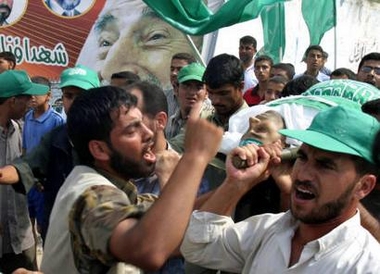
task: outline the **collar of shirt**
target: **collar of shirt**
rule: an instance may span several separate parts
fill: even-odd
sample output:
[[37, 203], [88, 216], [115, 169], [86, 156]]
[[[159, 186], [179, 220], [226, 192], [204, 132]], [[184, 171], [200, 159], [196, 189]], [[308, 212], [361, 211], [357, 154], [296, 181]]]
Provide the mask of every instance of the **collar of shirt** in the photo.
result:
[[[118, 188], [127, 194], [131, 199], [131, 201], [137, 198], [137, 190], [135, 185], [129, 180], [125, 180], [110, 173], [102, 169], [96, 168], [94, 168], [94, 169], [106, 178], [113, 184]], [[132, 196], [133, 198], [133, 199], [131, 198]]]

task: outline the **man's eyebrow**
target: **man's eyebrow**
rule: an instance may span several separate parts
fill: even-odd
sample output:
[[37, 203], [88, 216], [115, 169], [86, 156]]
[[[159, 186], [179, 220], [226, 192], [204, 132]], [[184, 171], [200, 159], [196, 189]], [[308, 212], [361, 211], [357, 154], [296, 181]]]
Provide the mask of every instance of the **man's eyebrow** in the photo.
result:
[[116, 17], [109, 13], [107, 13], [99, 18], [96, 22], [94, 28], [95, 32], [99, 33], [98, 34], [105, 29], [106, 25], [112, 22], [116, 21]]

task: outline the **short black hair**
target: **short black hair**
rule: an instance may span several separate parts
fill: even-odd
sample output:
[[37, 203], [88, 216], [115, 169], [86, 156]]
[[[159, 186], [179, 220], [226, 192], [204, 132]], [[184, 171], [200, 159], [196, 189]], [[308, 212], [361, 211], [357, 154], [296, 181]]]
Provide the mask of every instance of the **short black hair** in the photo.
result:
[[374, 161], [378, 168], [380, 168], [380, 131], [379, 131], [376, 136], [374, 143], [374, 145], [372, 151], [372, 156]]
[[361, 110], [365, 113], [369, 114], [370, 115], [379, 115], [380, 113], [380, 98], [379, 98], [377, 99], [376, 99], [368, 101], [361, 106]]
[[167, 99], [162, 89], [158, 86], [152, 83], [145, 81], [138, 81], [126, 87], [125, 91], [130, 93], [132, 89], [137, 89], [141, 91], [142, 96], [143, 100], [143, 109], [141, 110], [144, 115], [148, 115], [151, 118], [155, 117], [156, 114], [160, 112], [164, 112], [168, 115], [168, 106]]
[[330, 76], [337, 76], [339, 77], [345, 75], [349, 78], [347, 79], [356, 80], [356, 78], [357, 78], [355, 73], [351, 70], [347, 68], [339, 68], [332, 71]]
[[311, 50], [316, 50], [321, 52], [321, 53], [323, 57], [325, 53], [326, 53], [320, 45], [310, 45], [306, 50], [304, 56], [304, 58], [306, 58]]
[[185, 60], [188, 64], [189, 64], [193, 63], [197, 61], [195, 57], [192, 55], [188, 53], [182, 52], [181, 53], [177, 53], [172, 56], [172, 60], [175, 59]]
[[270, 56], [266, 55], [261, 55], [257, 57], [256, 57], [254, 61], [254, 66], [255, 66], [257, 62], [266, 61], [268, 61], [268, 63], [269, 61], [271, 68], [273, 64], [273, 60]]
[[292, 95], [299, 95], [304, 92], [308, 89], [315, 84], [319, 83], [319, 82], [316, 78], [309, 75], [302, 75], [288, 82], [285, 86], [281, 94], [282, 97], [284, 97]]
[[239, 88], [244, 78], [244, 69], [240, 60], [236, 56], [227, 54], [221, 54], [212, 58], [209, 62], [207, 66], [202, 79], [204, 83], [208, 86], [213, 89], [218, 88], [226, 84], [230, 84]]
[[14, 69], [16, 65], [17, 64], [15, 55], [12, 52], [8, 51], [2, 51], [4, 52], [0, 52], [0, 58], [2, 58], [10, 62], [13, 62], [14, 65], [13, 65], [12, 69]]
[[127, 79], [140, 80], [140, 78], [137, 74], [130, 71], [120, 71], [122, 72], [117, 72], [112, 74], [111, 77], [111, 79]]
[[272, 82], [273, 83], [286, 85], [288, 81], [284, 76], [278, 75], [276, 76], [270, 77], [268, 80], [268, 82]]
[[271, 69], [275, 68], [276, 69], [280, 69], [285, 71], [287, 76], [289, 80], [292, 80], [295, 74], [295, 69], [293, 64], [289, 63], [277, 63], [272, 65]]
[[[376, 164], [372, 163], [365, 159], [361, 157], [354, 155], [350, 155], [350, 159], [351, 158], [353, 162], [355, 167], [355, 171], [361, 176], [362, 176], [366, 174], [372, 174], [378, 177], [379, 173], [379, 167], [378, 165], [379, 163]], [[374, 162], [375, 162], [380, 159], [377, 159], [375, 158], [380, 156], [376, 155], [378, 156], [373, 155]]]
[[380, 61], [380, 53], [378, 52], [373, 52], [368, 54], [364, 56], [363, 56], [360, 62], [358, 67], [358, 71], [360, 70], [364, 63], [365, 62], [370, 60], [379, 61]]
[[49, 87], [50, 90], [51, 86], [51, 83], [49, 79], [43, 76], [33, 76], [35, 77], [31, 77], [31, 81], [34, 83], [45, 85]]
[[71, 106], [67, 116], [67, 127], [69, 137], [78, 155], [80, 163], [89, 166], [93, 166], [94, 158], [89, 150], [88, 145], [91, 140], [100, 140], [109, 143], [110, 133], [115, 125], [111, 115], [113, 111], [117, 111], [121, 106], [125, 106], [129, 109], [136, 106], [137, 98], [133, 95], [124, 91], [123, 89], [112, 86], [104, 86], [97, 88], [93, 88], [79, 94]]
[[247, 35], [248, 36], [244, 36], [240, 38], [239, 43], [245, 45], [252, 45], [255, 50], [256, 50], [257, 46], [257, 42], [255, 38], [251, 36]]

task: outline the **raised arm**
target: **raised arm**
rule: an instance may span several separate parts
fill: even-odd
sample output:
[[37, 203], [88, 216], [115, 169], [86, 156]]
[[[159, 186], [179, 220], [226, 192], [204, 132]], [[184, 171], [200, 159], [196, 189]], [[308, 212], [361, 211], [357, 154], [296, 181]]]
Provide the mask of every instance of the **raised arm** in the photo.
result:
[[[227, 176], [223, 183], [213, 193], [207, 201], [203, 203], [199, 210], [227, 216], [231, 215], [237, 203], [244, 194], [255, 185], [262, 181], [266, 177], [265, 173], [266, 173], [270, 157], [264, 148], [252, 144], [242, 147], [235, 148], [228, 157], [226, 162]], [[234, 155], [238, 155], [243, 159], [247, 160], [249, 167], [244, 169], [236, 169], [231, 162], [231, 157]]]
[[369, 213], [367, 209], [361, 204], [359, 204], [358, 208], [359, 208], [361, 220], [361, 225], [365, 228], [375, 237], [378, 242], [380, 242], [380, 224], [379, 220], [378, 220]]
[[161, 266], [179, 245], [182, 239], [194, 206], [197, 191], [204, 171], [208, 163], [217, 152], [222, 136], [223, 130], [205, 120], [193, 115], [188, 119], [185, 138], [185, 150], [179, 162], [162, 192], [159, 198], [142, 218], [138, 221], [135, 219], [128, 219], [122, 222], [114, 229], [110, 242], [110, 250], [116, 257], [123, 261], [137, 266], [144, 269], [157, 269]]

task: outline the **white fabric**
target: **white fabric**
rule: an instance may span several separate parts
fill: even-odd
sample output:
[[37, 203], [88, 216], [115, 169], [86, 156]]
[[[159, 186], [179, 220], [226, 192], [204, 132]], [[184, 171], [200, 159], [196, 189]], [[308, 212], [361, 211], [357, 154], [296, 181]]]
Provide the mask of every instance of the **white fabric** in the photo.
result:
[[245, 274], [288, 273], [296, 274], [305, 273], [309, 274], [348, 273], [380, 273], [380, 245], [360, 224], [359, 212], [353, 217], [342, 224], [323, 237], [305, 245], [298, 262], [292, 266], [288, 268], [291, 246], [291, 240], [299, 223], [292, 216], [290, 212], [278, 214], [270, 214], [258, 215], [236, 224], [228, 217], [205, 212], [195, 211], [192, 216], [191, 220], [181, 247], [181, 251], [187, 261], [205, 267]]
[[[318, 74], [316, 78], [319, 82], [322, 82], [330, 80], [330, 77], [327, 75], [321, 72], [318, 72]], [[301, 76], [305, 75], [305, 73], [299, 73], [301, 74], [297, 74], [292, 78], [295, 79]]]
[[[225, 154], [227, 154], [233, 149], [238, 146], [242, 135], [249, 129], [249, 118], [265, 112], [269, 110], [273, 110], [279, 113], [283, 118], [288, 129], [307, 129], [315, 116], [320, 110], [301, 104], [296, 103], [297, 99], [307, 99], [311, 101], [316, 101], [325, 103], [326, 107], [331, 106], [335, 106], [336, 104], [325, 99], [315, 96], [299, 96], [293, 96], [294, 102], [291, 103], [287, 102], [274, 106], [270, 106], [271, 102], [264, 105], [256, 105], [242, 110], [230, 117], [229, 122], [229, 130], [224, 133], [219, 151]], [[301, 144], [299, 141], [288, 138], [286, 140], [287, 144], [297, 146]], [[289, 100], [290, 96], [283, 99], [285, 99]], [[277, 102], [280, 102], [282, 99], [278, 99]]]
[[244, 72], [244, 83], [243, 94], [249, 89], [257, 85], [258, 83], [258, 81], [255, 75], [254, 70], [254, 63], [252, 63], [252, 65], [247, 68]]

